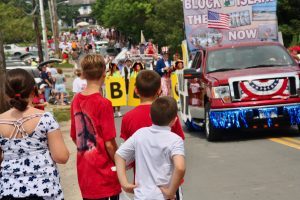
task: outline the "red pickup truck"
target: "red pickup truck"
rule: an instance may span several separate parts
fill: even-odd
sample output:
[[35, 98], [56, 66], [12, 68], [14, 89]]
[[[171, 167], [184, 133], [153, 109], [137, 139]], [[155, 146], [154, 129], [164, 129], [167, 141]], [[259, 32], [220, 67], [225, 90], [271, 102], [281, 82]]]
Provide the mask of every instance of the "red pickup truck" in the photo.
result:
[[299, 86], [300, 69], [298, 65], [281, 44], [274, 42], [255, 42], [249, 43], [228, 44], [220, 46], [209, 47], [203, 50], [199, 50], [194, 57], [191, 68], [183, 70], [182, 74], [179, 74], [179, 94], [181, 102], [181, 107], [182, 117], [188, 127], [192, 129], [204, 127], [206, 136], [209, 141], [218, 140], [222, 134], [227, 129], [250, 129], [280, 127], [300, 124], [300, 99]]

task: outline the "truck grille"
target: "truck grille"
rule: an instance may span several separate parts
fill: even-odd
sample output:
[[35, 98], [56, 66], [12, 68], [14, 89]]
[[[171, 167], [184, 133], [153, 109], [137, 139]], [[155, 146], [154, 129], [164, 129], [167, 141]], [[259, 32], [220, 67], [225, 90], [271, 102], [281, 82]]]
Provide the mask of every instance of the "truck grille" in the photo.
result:
[[239, 77], [231, 78], [229, 81], [231, 93], [232, 101], [255, 101], [271, 99], [286, 98], [297, 96], [297, 89], [299, 89], [299, 80], [298, 75], [293, 73], [288, 75], [283, 76], [283, 74], [276, 76], [272, 75], [264, 76], [257, 76]]

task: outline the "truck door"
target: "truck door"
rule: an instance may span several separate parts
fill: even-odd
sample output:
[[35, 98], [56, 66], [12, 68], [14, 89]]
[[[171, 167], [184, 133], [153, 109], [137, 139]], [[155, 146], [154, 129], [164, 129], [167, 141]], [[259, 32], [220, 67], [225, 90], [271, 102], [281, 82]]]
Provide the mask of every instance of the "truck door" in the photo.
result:
[[201, 51], [197, 52], [193, 60], [193, 62], [191, 68], [189, 69], [184, 70], [184, 79], [187, 80], [187, 92], [188, 96], [187, 101], [188, 103], [186, 108], [188, 108], [189, 118], [190, 121], [199, 126], [203, 126], [203, 121], [205, 117], [205, 111], [203, 102], [204, 92], [205, 87], [203, 82], [202, 79], [203, 75], [202, 70], [204, 51]]
[[[191, 106], [204, 107], [202, 99], [203, 93], [203, 88], [204, 90], [202, 79], [201, 81], [201, 77], [195, 77], [197, 78], [189, 79], [188, 82], [188, 86], [189, 104]], [[195, 56], [191, 68], [196, 70], [198, 72], [202, 72], [202, 71], [203, 51], [199, 51]]]

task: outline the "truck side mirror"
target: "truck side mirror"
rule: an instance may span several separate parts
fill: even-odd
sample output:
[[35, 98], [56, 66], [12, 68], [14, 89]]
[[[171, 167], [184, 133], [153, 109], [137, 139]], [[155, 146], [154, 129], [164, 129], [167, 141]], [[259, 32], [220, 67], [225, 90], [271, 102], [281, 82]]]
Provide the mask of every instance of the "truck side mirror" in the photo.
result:
[[202, 74], [202, 73], [197, 71], [196, 69], [192, 68], [190, 69], [184, 69], [183, 73], [184, 75], [184, 79], [188, 79], [201, 78]]

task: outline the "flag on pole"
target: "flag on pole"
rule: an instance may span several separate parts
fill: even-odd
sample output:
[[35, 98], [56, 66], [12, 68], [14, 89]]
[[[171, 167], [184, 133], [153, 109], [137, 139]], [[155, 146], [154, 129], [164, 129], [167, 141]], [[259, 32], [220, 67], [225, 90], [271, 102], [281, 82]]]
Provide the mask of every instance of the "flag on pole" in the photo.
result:
[[224, 14], [211, 11], [208, 11], [208, 28], [221, 29], [229, 29], [229, 23], [230, 21], [229, 16], [228, 14]]
[[141, 42], [139, 43], [144, 44], [145, 44], [146, 41], [142, 30], [141, 31]]

